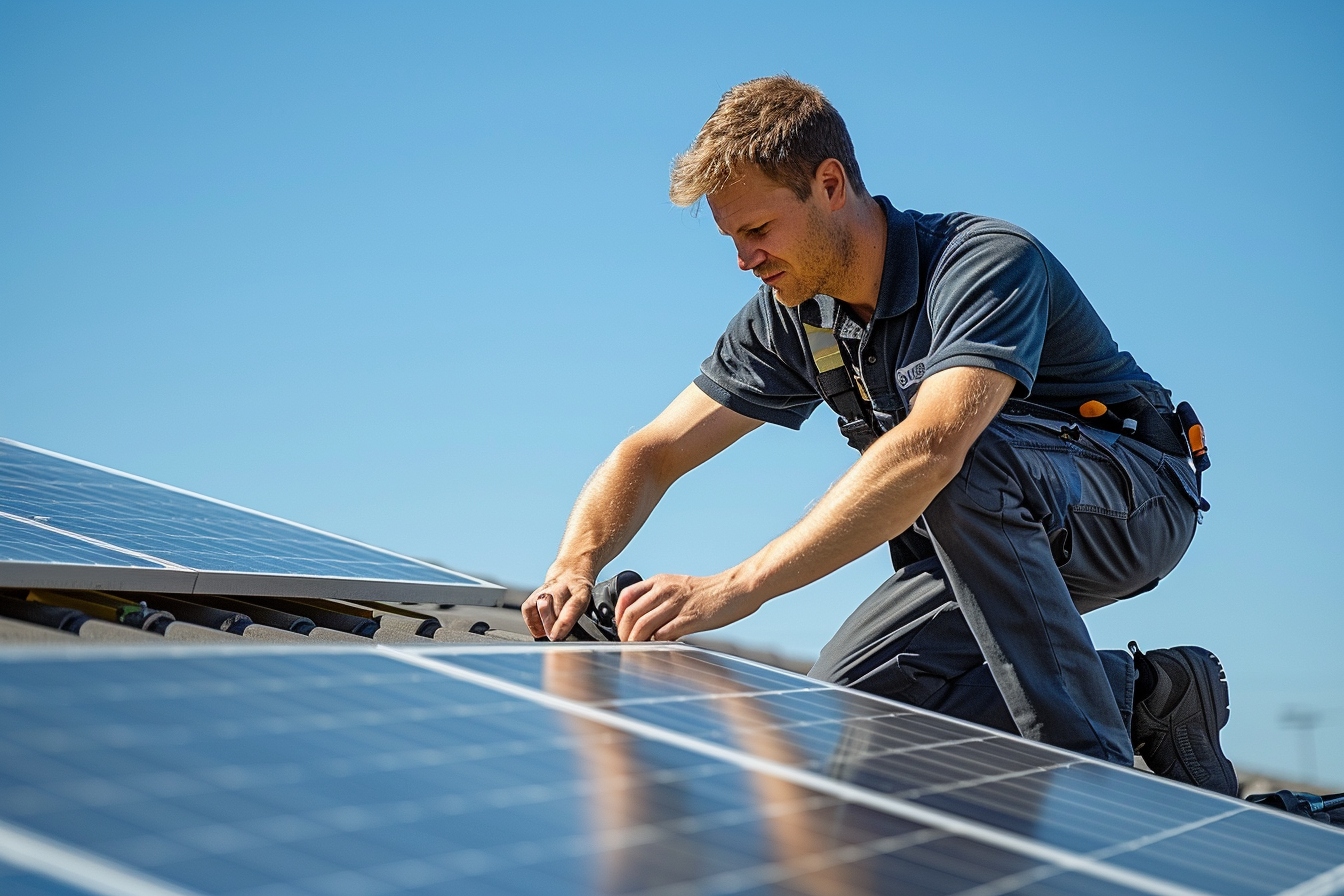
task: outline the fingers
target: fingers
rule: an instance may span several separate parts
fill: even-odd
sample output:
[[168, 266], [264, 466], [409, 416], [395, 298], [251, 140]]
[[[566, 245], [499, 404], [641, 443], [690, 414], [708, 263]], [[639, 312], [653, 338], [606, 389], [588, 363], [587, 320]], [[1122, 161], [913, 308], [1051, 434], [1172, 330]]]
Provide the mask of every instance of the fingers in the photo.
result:
[[650, 607], [644, 612], [640, 612], [641, 608], [636, 606], [632, 616], [638, 614], [630, 628], [629, 636], [624, 640], [635, 641], [643, 641], [658, 640], [655, 636], [660, 629], [677, 619], [683, 601], [674, 598]]
[[[745, 614], [735, 613], [725, 616], [713, 589], [705, 590], [710, 581], [687, 576], [658, 575], [625, 588], [617, 599], [614, 616], [621, 641], [673, 640], [684, 635], [725, 624]], [[547, 582], [524, 602], [523, 616], [534, 637], [546, 637], [554, 641], [562, 640], [570, 634], [591, 600], [591, 583], [580, 580]]]
[[524, 601], [521, 610], [525, 623], [534, 638], [546, 637], [546, 631], [537, 606], [538, 594], [534, 593]]
[[683, 577], [655, 576], [623, 590], [617, 605], [618, 633], [623, 641], [651, 640], [655, 632], [676, 617], [680, 609], [690, 594]]
[[549, 629], [549, 636], [551, 640], [558, 641], [566, 638], [584, 612], [591, 597], [589, 592], [585, 590], [574, 589], [557, 614], [555, 622]]
[[559, 583], [549, 583], [536, 590], [525, 602], [523, 608], [524, 619], [534, 637], [547, 637], [557, 641], [552, 635], [562, 608], [566, 602], [569, 591], [568, 587]]
[[622, 590], [617, 600], [615, 614], [617, 633], [621, 640], [628, 640], [629, 633], [639, 614], [633, 610], [636, 604], [652, 591], [656, 584], [659, 577], [655, 576], [630, 586]]
[[627, 587], [620, 592], [615, 609], [615, 620], [619, 631], [621, 631], [620, 625], [625, 611], [637, 600], [642, 597], [654, 587], [658, 577], [649, 578]]
[[534, 638], [547, 637], [547, 626], [542, 610], [543, 597], [548, 610], [551, 598], [549, 592], [552, 583], [547, 583], [534, 591], [524, 602], [521, 611], [525, 622]]
[[656, 641], [674, 641], [686, 635], [693, 634], [702, 629], [693, 620], [686, 615], [683, 608], [672, 620], [664, 624], [653, 633], [649, 640]]
[[558, 595], [562, 589], [552, 585], [547, 591], [539, 595], [537, 603], [539, 613], [543, 626], [544, 632], [548, 638], [557, 618]]
[[545, 637], [555, 641], [563, 640], [571, 631], [590, 600], [590, 586], [583, 582], [556, 582], [552, 581], [538, 589], [523, 603], [522, 614], [530, 632], [537, 638]]

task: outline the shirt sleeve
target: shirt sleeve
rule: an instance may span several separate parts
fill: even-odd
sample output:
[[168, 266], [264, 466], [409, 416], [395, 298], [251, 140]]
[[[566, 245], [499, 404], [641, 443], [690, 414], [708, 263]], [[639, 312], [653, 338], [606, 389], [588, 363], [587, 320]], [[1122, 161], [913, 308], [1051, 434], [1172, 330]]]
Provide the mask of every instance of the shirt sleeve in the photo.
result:
[[1050, 311], [1050, 288], [1048, 272], [1042, 253], [1030, 239], [1010, 232], [994, 231], [975, 234], [953, 248], [942, 261], [929, 290], [927, 307], [933, 334], [924, 376], [954, 367], [992, 368], [1015, 378], [1021, 386], [1014, 392], [1020, 397], [1030, 393], [1039, 367]]
[[798, 429], [822, 400], [808, 372], [808, 360], [803, 351], [799, 324], [774, 299], [768, 287], [763, 287], [732, 320], [718, 341], [712, 354], [702, 364], [695, 384], [711, 398], [727, 408], [754, 419]]

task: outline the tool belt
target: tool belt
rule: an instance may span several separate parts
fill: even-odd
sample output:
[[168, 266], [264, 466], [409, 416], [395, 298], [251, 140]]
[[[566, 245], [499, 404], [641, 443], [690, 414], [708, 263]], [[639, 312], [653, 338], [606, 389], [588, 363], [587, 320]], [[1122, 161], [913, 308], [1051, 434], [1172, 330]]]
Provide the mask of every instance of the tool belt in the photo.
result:
[[1166, 454], [1190, 459], [1195, 469], [1197, 491], [1201, 496], [1201, 510], [1208, 510], [1207, 502], [1202, 499], [1202, 474], [1212, 466], [1202, 426], [1192, 406], [1187, 402], [1182, 402], [1171, 412], [1159, 409], [1141, 393], [1132, 398], [1108, 406], [1097, 400], [1084, 401], [1076, 414], [1018, 399], [1008, 400], [1003, 412], [1008, 415], [1033, 416], [1075, 424], [1080, 423], [1129, 437]]
[[[1208, 504], [1202, 497], [1202, 475], [1211, 465], [1202, 425], [1190, 404], [1182, 401], [1174, 411], [1161, 410], [1137, 390], [1132, 398], [1108, 405], [1096, 399], [1082, 402], [1075, 413], [1019, 399], [1010, 399], [1002, 412], [1009, 415], [1039, 417], [1073, 425], [1083, 424], [1131, 438], [1165, 454], [1191, 459], [1196, 473], [1196, 488], [1200, 495], [1201, 510], [1208, 510]], [[833, 330], [804, 323], [804, 330], [816, 371], [816, 382], [822, 398], [837, 415], [839, 428], [848, 443], [862, 453], [882, 435], [876, 425], [869, 397], [862, 381], [850, 368]], [[897, 569], [931, 555], [927, 539], [910, 529], [889, 543], [894, 564]]]
[[1101, 412], [1089, 417], [1086, 413], [1073, 413], [1019, 399], [1009, 399], [1002, 412], [1012, 416], [1032, 416], [1069, 423], [1079, 423], [1132, 438], [1166, 454], [1189, 457], [1190, 450], [1181, 431], [1177, 414], [1160, 411], [1143, 396], [1137, 396], [1122, 403], [1107, 406], [1095, 401], [1085, 402], [1082, 406], [1090, 411], [1105, 409]]

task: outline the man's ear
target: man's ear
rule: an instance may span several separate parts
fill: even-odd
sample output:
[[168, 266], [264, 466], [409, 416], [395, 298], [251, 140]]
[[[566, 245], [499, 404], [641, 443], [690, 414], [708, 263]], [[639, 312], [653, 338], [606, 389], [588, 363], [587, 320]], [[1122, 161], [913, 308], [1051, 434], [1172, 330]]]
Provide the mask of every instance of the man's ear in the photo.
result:
[[834, 158], [828, 158], [819, 165], [814, 176], [813, 195], [832, 211], [838, 211], [843, 208], [847, 200], [848, 190], [847, 178], [842, 164]]

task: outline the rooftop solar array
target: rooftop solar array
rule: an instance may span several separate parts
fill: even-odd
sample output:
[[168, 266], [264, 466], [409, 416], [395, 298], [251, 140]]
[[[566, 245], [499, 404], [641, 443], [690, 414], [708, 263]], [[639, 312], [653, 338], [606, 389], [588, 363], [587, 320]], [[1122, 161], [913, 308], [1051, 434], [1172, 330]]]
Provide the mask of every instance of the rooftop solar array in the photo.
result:
[[93, 589], [115, 591], [438, 602], [457, 604], [495, 604], [502, 591], [498, 586], [421, 561], [272, 516], [8, 440], [0, 439], [0, 587]]
[[1344, 892], [1344, 832], [804, 677], [680, 645], [520, 645], [489, 648], [29, 649], [0, 654], [0, 883], [4, 892], [372, 896], [385, 893], [906, 894], [1137, 894], [1249, 896]]

